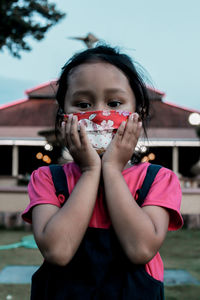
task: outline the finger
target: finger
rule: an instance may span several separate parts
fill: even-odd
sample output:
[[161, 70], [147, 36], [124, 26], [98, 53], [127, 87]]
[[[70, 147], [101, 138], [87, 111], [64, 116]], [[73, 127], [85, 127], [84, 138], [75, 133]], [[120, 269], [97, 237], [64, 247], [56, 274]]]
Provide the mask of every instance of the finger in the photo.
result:
[[68, 146], [72, 143], [70, 135], [71, 130], [72, 116], [74, 115], [70, 114], [67, 120], [65, 127], [65, 140], [68, 148]]
[[137, 125], [137, 129], [136, 134], [137, 138], [139, 138], [141, 133], [142, 127], [142, 121], [139, 121]]
[[66, 133], [66, 122], [63, 121], [61, 124], [61, 132], [60, 130], [61, 134], [61, 141], [64, 146], [67, 146]]
[[63, 121], [61, 124], [61, 126], [60, 131], [62, 140], [66, 139], [65, 138], [66, 132], [66, 122]]
[[77, 116], [73, 116], [72, 119], [71, 124], [70, 137], [72, 142], [74, 146], [79, 147], [81, 146], [80, 137], [79, 138], [78, 127], [78, 120]]
[[80, 137], [80, 141], [83, 146], [88, 146], [86, 145], [90, 144], [85, 128], [84, 124], [82, 123], [80, 123], [80, 131], [79, 135]]
[[139, 114], [135, 113], [133, 116], [133, 121], [135, 125], [135, 132], [136, 134], [141, 131], [142, 126], [142, 122], [140, 118]]
[[135, 146], [137, 143], [140, 136], [142, 127], [142, 123], [139, 118], [139, 116], [137, 113], [133, 113], [135, 114], [130, 115], [123, 138], [122, 142], [123, 142], [128, 145], [128, 144], [132, 146], [130, 147], [135, 147]]
[[126, 126], [126, 122], [124, 120], [120, 125], [115, 135], [114, 140], [122, 140], [125, 130]]
[[137, 124], [138, 116], [134, 114], [131, 114], [129, 117], [124, 133], [123, 137], [123, 141], [127, 143], [130, 143], [135, 137], [137, 129]]
[[131, 115], [130, 118], [130, 123], [132, 120], [133, 128], [134, 133], [138, 132], [137, 131], [139, 119], [139, 115], [136, 113], [135, 113]]

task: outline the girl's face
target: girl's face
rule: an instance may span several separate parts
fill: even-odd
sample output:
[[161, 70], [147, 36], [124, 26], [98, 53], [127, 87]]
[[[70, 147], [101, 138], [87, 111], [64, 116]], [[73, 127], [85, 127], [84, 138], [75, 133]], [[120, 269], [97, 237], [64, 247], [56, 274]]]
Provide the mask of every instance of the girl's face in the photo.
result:
[[109, 110], [120, 110], [132, 112], [135, 112], [136, 106], [136, 101], [135, 96], [130, 86], [129, 82], [127, 78], [122, 71], [113, 65], [109, 63], [103, 62], [91, 62], [82, 64], [74, 68], [69, 76], [68, 81], [68, 88], [65, 99], [65, 106], [64, 104], [65, 113], [72, 113], [86, 111]]

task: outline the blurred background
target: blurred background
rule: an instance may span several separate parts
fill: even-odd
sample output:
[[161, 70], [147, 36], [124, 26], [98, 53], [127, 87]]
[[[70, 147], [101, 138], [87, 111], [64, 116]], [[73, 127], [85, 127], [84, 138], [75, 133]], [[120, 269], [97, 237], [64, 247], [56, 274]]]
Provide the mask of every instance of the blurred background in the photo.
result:
[[[141, 1], [129, 0], [120, 1], [108, 0], [87, 0], [81, 1], [47, 0], [0, 0], [0, 210], [1, 244], [12, 243], [23, 237], [26, 232], [31, 230], [31, 226], [24, 223], [21, 218], [21, 213], [29, 202], [27, 191], [27, 185], [33, 170], [41, 166], [47, 166], [52, 163], [62, 164], [70, 159], [66, 150], [60, 147], [55, 139], [54, 126], [57, 107], [55, 96], [57, 87], [56, 83], [62, 67], [73, 54], [84, 49], [94, 46], [98, 43], [106, 43], [117, 47], [131, 57], [136, 63], [138, 70], [143, 74], [150, 98], [151, 106], [148, 130], [148, 139], [141, 137], [137, 146], [142, 162], [156, 163], [173, 170], [179, 178], [183, 195], [181, 210], [185, 223], [185, 228], [199, 230], [200, 226], [200, 98], [199, 78], [200, 62], [199, 56], [200, 50], [200, 2], [196, 0]], [[175, 235], [168, 237], [163, 253], [168, 268], [184, 268], [190, 271], [200, 280], [200, 265], [196, 231], [186, 233], [181, 231]], [[0, 270], [8, 264], [40, 264], [41, 258], [38, 250], [13, 250], [0, 251], [2, 256]], [[167, 289], [168, 299], [199, 299], [200, 287], [189, 289], [183, 285], [180, 289]], [[29, 289], [15, 285], [5, 286], [0, 295], [4, 299], [28, 299]], [[181, 257], [179, 253], [187, 253], [188, 256]], [[18, 296], [11, 298], [10, 291]]]
[[[0, 58], [0, 104], [24, 97], [24, 91], [34, 86], [58, 77], [62, 66], [74, 53], [86, 47], [82, 42], [69, 39], [70, 37], [85, 36], [90, 32], [100, 39], [114, 46], [118, 46], [144, 67], [148, 73], [154, 87], [166, 93], [166, 100], [184, 106], [195, 109], [200, 109], [199, 73], [200, 65], [199, 57], [200, 47], [199, 37], [200, 23], [199, 13], [200, 5], [199, 0], [186, 1], [176, 0], [162, 1], [156, 0], [148, 1], [144, 0], [138, 1], [127, 0], [123, 1], [105, 0], [97, 1], [87, 0], [83, 1], [77, 0], [70, 1], [58, 0], [47, 2], [56, 4], [56, 10], [66, 15], [48, 30], [40, 41], [34, 39], [30, 32], [24, 39], [32, 49], [31, 51], [19, 51], [21, 59], [14, 58], [8, 51], [7, 47], [1, 47]], [[37, 15], [33, 23], [39, 21], [43, 24], [49, 21]], [[27, 1], [16, 1], [22, 5]], [[6, 29], [9, 25], [4, 22]], [[47, 1], [33, 1], [42, 3]], [[18, 48], [13, 45], [14, 49]], [[8, 1], [0, 1], [3, 3]]]
[[69, 159], [66, 151], [57, 144], [54, 132], [54, 125], [57, 106], [55, 99], [55, 95], [57, 87], [56, 81], [64, 64], [74, 53], [102, 42], [118, 47], [135, 61], [138, 69], [143, 74], [148, 90], [151, 101], [151, 108], [148, 133], [148, 139], [141, 138], [138, 145], [142, 162], [148, 161], [162, 165], [173, 170], [179, 178], [183, 192], [182, 212], [187, 220], [195, 217], [195, 226], [199, 226], [200, 204], [199, 200], [200, 176], [199, 146], [200, 102], [199, 76], [200, 62], [199, 58], [200, 44], [198, 37], [200, 31], [199, 2], [194, 0], [190, 3], [186, 1], [175, 1], [161, 2], [156, 0], [150, 1], [105, 1], [43, 1], [23, 0], [25, 1], [0, 1], [1, 8], [0, 29], [1, 34], [0, 41], [0, 188], [0, 223], [13, 227], [13, 222], [21, 225], [20, 213], [28, 202], [27, 187], [31, 172], [38, 167], [52, 163], [63, 163]]

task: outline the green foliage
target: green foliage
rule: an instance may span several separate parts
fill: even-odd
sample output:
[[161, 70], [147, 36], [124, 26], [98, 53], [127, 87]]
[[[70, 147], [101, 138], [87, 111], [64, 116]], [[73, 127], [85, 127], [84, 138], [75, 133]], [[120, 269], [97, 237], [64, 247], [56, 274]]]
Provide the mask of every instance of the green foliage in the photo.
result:
[[45, 37], [45, 33], [54, 25], [62, 19], [65, 15], [65, 14], [57, 10], [55, 4], [51, 3], [47, 0], [0, 0], [0, 49], [1, 51], [4, 47], [8, 48], [12, 55], [20, 59], [20, 51], [24, 50], [29, 51], [32, 49], [26, 40], [26, 38], [30, 36], [39, 41]]

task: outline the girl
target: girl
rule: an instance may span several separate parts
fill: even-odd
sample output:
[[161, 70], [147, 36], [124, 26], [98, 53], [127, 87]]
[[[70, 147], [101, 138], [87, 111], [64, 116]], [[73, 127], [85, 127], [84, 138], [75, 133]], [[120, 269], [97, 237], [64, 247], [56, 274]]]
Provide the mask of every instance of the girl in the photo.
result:
[[[137, 190], [141, 188], [150, 163], [136, 163], [130, 166], [130, 162], [139, 138], [142, 127], [148, 114], [148, 98], [146, 88], [134, 65], [129, 57], [108, 46], [99, 46], [75, 55], [64, 67], [58, 83], [57, 99], [59, 106], [57, 121], [57, 129], [62, 140], [73, 158], [74, 162], [62, 166], [68, 182], [69, 194], [68, 200], [63, 203], [63, 198], [56, 196], [55, 189], [49, 167], [42, 167], [33, 172], [28, 188], [30, 199], [30, 204], [22, 215], [25, 221], [32, 222], [35, 239], [44, 258], [44, 265], [33, 275], [32, 284], [32, 299], [110, 299], [121, 299], [125, 300], [134, 299], [163, 299], [163, 265], [158, 251], [164, 240], [168, 229], [175, 230], [182, 226], [182, 219], [179, 212], [181, 197], [180, 185], [176, 176], [172, 171], [165, 168], [160, 169], [142, 206], [137, 203]], [[98, 142], [92, 146], [92, 138], [98, 137], [98, 141], [104, 139], [103, 146], [98, 147]], [[108, 133], [112, 136], [107, 149]], [[97, 132], [88, 132], [92, 128]]]

